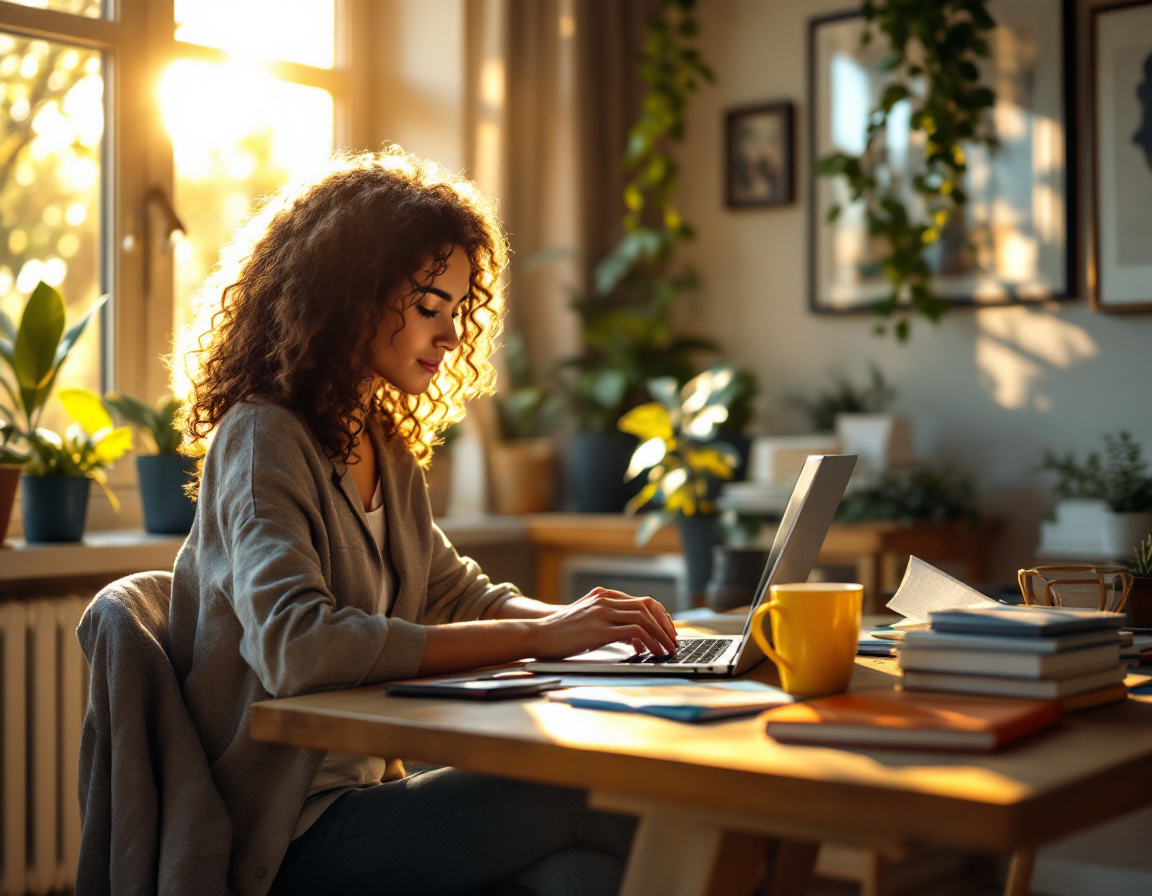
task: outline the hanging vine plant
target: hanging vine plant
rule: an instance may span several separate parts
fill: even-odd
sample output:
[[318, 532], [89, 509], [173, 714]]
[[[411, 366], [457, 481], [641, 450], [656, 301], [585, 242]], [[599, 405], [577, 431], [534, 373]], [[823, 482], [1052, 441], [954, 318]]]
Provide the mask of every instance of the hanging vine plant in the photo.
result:
[[[951, 216], [968, 200], [963, 186], [967, 170], [965, 145], [999, 146], [989, 112], [995, 101], [995, 92], [980, 83], [978, 60], [989, 56], [988, 35], [997, 25], [987, 9], [989, 0], [865, 0], [861, 9], [866, 22], [860, 45], [868, 45], [878, 34], [886, 38], [891, 49], [881, 68], [892, 75], [868, 119], [865, 146], [860, 156], [837, 151], [817, 161], [816, 176], [844, 176], [852, 201], [864, 201], [869, 236], [882, 248], [879, 262], [891, 288], [888, 295], [871, 306], [882, 319], [874, 331], [881, 335], [891, 326], [898, 341], [906, 342], [915, 313], [937, 323], [950, 307], [934, 290], [926, 250], [936, 243]], [[883, 136], [894, 107], [903, 102], [911, 103], [910, 129], [926, 135], [923, 169], [906, 184], [888, 167]], [[837, 203], [827, 211], [826, 220], [833, 223], [843, 210]]]

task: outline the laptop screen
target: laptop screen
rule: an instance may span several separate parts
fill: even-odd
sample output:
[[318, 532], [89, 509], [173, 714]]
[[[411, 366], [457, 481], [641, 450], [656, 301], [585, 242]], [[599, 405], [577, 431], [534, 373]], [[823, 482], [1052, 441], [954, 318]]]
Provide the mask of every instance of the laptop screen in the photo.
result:
[[807, 581], [857, 461], [856, 455], [811, 455], [805, 462], [779, 524], [762, 576], [745, 622], [740, 653], [735, 660], [739, 667], [745, 653], [751, 649], [759, 655], [760, 651], [750, 636], [750, 627], [754, 611], [769, 592], [770, 585]]

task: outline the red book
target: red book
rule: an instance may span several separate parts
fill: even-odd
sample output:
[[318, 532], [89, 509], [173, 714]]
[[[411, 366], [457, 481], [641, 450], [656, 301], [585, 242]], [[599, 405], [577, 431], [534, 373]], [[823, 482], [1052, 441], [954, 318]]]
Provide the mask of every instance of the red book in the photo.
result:
[[781, 743], [974, 751], [990, 752], [1058, 722], [1063, 714], [1059, 702], [904, 691], [881, 690], [849, 693], [774, 708], [763, 715], [768, 734]]

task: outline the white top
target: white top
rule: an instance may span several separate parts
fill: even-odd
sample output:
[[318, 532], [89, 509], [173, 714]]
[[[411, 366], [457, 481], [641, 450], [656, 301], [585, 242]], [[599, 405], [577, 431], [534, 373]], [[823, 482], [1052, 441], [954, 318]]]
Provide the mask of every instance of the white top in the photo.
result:
[[[293, 833], [293, 839], [302, 835], [339, 796], [351, 789], [381, 782], [388, 762], [383, 758], [334, 752], [329, 752], [314, 777]], [[383, 583], [377, 606], [377, 613], [386, 614], [390, 608], [395, 590], [395, 574], [386, 549], [385, 517], [381, 484], [379, 480], [366, 512], [368, 527], [384, 562]]]

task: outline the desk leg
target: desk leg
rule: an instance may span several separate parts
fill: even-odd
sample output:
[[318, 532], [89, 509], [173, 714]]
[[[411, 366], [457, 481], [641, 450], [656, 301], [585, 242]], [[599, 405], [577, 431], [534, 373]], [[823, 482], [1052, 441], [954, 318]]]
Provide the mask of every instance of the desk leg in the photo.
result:
[[819, 843], [782, 840], [776, 841], [771, 852], [768, 874], [761, 892], [765, 896], [802, 896], [808, 892], [819, 851]]
[[864, 613], [875, 613], [880, 611], [882, 595], [881, 582], [880, 555], [872, 554], [861, 554], [856, 561], [856, 570], [857, 580], [864, 588]]
[[562, 580], [565, 552], [559, 549], [547, 546], [537, 546], [537, 584], [535, 598], [543, 602], [557, 604], [563, 601], [563, 584]]
[[649, 815], [640, 819], [619, 896], [649, 896], [655, 892], [666, 896], [751, 896], [764, 873], [769, 840], [753, 835], [728, 833], [716, 826], [680, 817]]
[[759, 884], [761, 896], [802, 896], [808, 892], [820, 844], [795, 841], [780, 841], [753, 834], [726, 831], [719, 826], [682, 817], [646, 815], [639, 822], [620, 896], [646, 896], [655, 892], [667, 896], [753, 896]]

